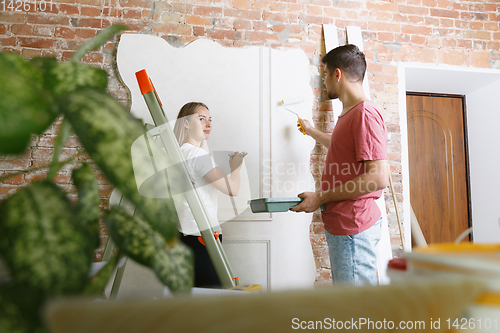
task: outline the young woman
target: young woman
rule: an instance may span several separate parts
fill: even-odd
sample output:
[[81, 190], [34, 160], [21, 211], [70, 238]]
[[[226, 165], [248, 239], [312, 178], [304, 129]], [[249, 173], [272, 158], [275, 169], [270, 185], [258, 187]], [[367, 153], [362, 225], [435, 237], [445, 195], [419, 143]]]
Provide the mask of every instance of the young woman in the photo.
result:
[[[177, 139], [186, 162], [191, 179], [201, 198], [211, 218], [214, 231], [218, 232], [222, 231], [217, 218], [217, 195], [218, 191], [230, 196], [237, 196], [240, 185], [240, 170], [243, 158], [237, 152], [228, 159], [231, 171], [230, 175], [226, 175], [215, 163], [214, 159], [202, 147], [204, 142], [210, 135], [212, 128], [212, 120], [209, 109], [205, 104], [197, 102], [191, 102], [184, 105], [179, 112], [174, 129], [174, 133]], [[180, 223], [181, 240], [194, 251], [195, 261], [195, 287], [220, 287], [221, 285], [205, 246], [201, 242], [201, 233], [186, 201], [184, 201], [181, 208], [177, 206]], [[218, 237], [222, 242], [222, 234]]]

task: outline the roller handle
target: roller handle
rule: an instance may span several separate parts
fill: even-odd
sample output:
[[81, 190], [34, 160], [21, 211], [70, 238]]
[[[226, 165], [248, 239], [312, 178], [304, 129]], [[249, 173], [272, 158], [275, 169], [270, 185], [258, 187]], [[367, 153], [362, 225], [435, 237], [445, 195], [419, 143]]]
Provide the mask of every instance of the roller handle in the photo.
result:
[[300, 117], [297, 121], [298, 125], [299, 123], [301, 133], [304, 135], [306, 135], [306, 132], [302, 122], [300, 121]]

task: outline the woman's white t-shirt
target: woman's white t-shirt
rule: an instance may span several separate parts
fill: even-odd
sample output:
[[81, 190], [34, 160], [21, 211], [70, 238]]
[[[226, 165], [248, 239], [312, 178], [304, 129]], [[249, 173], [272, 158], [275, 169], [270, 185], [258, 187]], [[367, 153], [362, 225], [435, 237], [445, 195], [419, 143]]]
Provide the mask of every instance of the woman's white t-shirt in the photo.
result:
[[[217, 166], [212, 156], [203, 149], [192, 145], [188, 143], [184, 143], [180, 149], [186, 162], [188, 170], [200, 197], [205, 206], [208, 213], [211, 219], [213, 229], [216, 231], [221, 231], [217, 216], [217, 198], [218, 190], [211, 184], [202, 177]], [[182, 202], [176, 202], [176, 207], [179, 217], [180, 222], [179, 231], [186, 235], [190, 235], [201, 236], [200, 232], [196, 222], [186, 200], [182, 200]]]

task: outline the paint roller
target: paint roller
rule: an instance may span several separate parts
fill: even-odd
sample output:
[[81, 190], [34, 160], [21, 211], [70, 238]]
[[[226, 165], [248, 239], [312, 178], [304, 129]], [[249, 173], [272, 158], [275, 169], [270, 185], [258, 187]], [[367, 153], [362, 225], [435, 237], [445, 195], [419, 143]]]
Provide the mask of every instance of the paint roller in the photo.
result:
[[297, 121], [304, 136], [305, 135], [306, 135], [305, 129], [300, 119], [299, 115], [295, 112], [291, 110], [284, 106], [286, 106], [301, 103], [305, 100], [304, 99], [303, 97], [297, 97], [293, 98], [285, 99], [281, 100], [280, 105], [286, 110], [296, 115], [298, 119], [298, 121]]

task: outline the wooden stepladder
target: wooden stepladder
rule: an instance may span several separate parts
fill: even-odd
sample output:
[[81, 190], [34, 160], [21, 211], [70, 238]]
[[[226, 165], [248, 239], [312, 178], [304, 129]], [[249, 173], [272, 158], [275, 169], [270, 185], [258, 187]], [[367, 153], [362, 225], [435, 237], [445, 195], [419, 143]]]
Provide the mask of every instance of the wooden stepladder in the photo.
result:
[[[140, 89], [155, 124], [155, 126], [149, 125], [148, 132], [149, 137], [157, 137], [160, 146], [163, 146], [171, 164], [175, 166], [175, 176], [178, 180], [177, 183], [182, 184], [182, 189], [173, 190], [172, 192], [183, 196], [183, 200], [187, 202], [195, 219], [208, 252], [223, 288], [226, 289], [238, 289], [239, 278], [234, 276], [220, 241], [214, 235], [213, 222], [204, 205], [195, 187], [190, 179], [187, 167], [176, 138], [168, 122], [157, 94], [145, 70], [137, 71], [136, 74]], [[118, 268], [111, 290], [110, 299], [116, 299], [117, 295], [124, 272], [126, 263], [126, 258], [121, 258]], [[114, 192], [110, 200], [110, 204], [120, 205], [133, 215], [135, 209], [118, 193]], [[113, 240], [109, 238], [104, 251], [102, 261], [107, 261], [111, 258], [114, 246]], [[168, 170], [159, 170], [159, 172], [165, 172], [165, 177], [167, 177]], [[155, 159], [150, 149], [151, 160]], [[149, 142], [148, 136], [145, 142]], [[155, 165], [154, 160], [151, 164]]]

